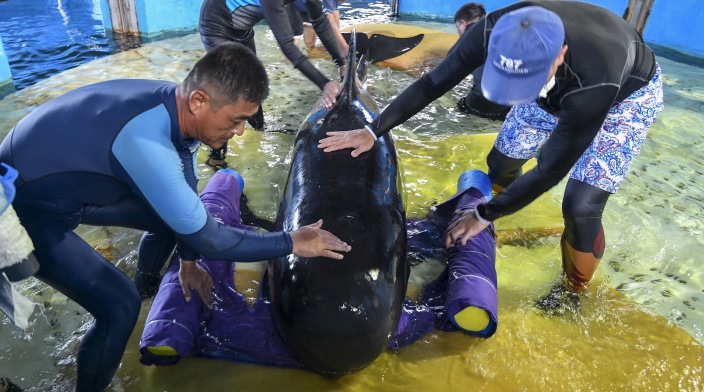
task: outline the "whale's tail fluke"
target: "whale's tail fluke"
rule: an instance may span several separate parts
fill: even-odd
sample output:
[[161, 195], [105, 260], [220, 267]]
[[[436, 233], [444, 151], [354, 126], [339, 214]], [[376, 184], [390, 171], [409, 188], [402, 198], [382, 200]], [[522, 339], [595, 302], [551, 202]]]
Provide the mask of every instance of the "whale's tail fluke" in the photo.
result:
[[349, 44], [353, 35], [356, 40], [356, 45], [358, 54], [365, 57], [367, 62], [372, 64], [400, 56], [416, 47], [424, 39], [424, 34], [420, 34], [412, 37], [407, 37], [401, 38], [388, 36], [380, 34], [373, 34], [370, 36], [365, 33], [358, 33], [353, 29], [351, 33], [342, 33], [345, 39]]

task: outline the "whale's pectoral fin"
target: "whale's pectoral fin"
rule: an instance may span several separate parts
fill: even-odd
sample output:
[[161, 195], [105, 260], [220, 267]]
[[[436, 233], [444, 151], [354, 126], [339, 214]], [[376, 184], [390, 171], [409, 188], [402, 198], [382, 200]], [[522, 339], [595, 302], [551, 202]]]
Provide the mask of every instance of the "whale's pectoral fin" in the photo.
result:
[[411, 37], [404, 38], [392, 37], [379, 34], [374, 34], [368, 39], [366, 52], [368, 61], [372, 64], [399, 56], [415, 48], [424, 38], [424, 34], [421, 34]]

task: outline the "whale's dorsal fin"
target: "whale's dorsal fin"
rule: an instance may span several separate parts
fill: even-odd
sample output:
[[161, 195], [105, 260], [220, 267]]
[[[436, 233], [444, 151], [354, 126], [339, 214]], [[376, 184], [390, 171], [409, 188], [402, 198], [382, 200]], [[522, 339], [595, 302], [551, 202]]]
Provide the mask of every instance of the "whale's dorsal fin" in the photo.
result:
[[[343, 82], [343, 86], [340, 95], [340, 100], [345, 101], [348, 105], [356, 98], [357, 86], [357, 62], [358, 60], [356, 56], [357, 52], [357, 35], [355, 29], [352, 29], [349, 42], [349, 47], [347, 57], [347, 66]], [[364, 60], [361, 60], [359, 65], [363, 67]]]

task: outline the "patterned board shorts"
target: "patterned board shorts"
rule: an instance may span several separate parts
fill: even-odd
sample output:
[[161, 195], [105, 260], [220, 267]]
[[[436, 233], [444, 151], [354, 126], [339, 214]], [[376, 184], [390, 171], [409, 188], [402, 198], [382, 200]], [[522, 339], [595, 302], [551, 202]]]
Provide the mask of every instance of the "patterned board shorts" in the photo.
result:
[[[612, 107], [595, 139], [576, 163], [570, 177], [612, 193], [616, 193], [622, 182], [633, 159], [640, 153], [640, 149], [650, 127], [655, 122], [657, 113], [664, 109], [660, 67], [657, 64], [655, 74], [649, 83], [632, 94], [622, 102]], [[516, 159], [528, 159], [538, 156], [541, 148], [557, 125], [558, 118], [547, 112], [533, 102], [528, 104], [514, 106], [508, 114], [495, 143], [495, 147], [503, 154]]]

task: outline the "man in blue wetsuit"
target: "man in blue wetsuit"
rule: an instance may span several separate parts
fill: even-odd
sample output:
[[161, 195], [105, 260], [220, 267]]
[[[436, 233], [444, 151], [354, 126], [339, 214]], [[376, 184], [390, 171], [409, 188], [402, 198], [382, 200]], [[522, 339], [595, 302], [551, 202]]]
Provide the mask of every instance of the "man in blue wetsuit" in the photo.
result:
[[[204, 0], [201, 8], [199, 20], [199, 34], [207, 52], [222, 42], [235, 42], [242, 43], [256, 53], [253, 26], [265, 19], [287, 59], [322, 91], [323, 104], [327, 107], [331, 107], [339, 90], [337, 81], [329, 79], [316, 68], [294, 44], [294, 35], [284, 3], [290, 1], [280, 0]], [[344, 66], [345, 60], [329, 22], [323, 11], [320, 0], [305, 0], [305, 7], [314, 28], [336, 65], [340, 68]], [[213, 149], [207, 163], [214, 167], [226, 167], [226, 144], [221, 148]], [[265, 126], [263, 111], [261, 107], [249, 121], [253, 128], [262, 130]]]
[[[377, 137], [405, 121], [453, 87], [479, 66], [485, 64], [481, 86], [483, 95], [491, 101], [512, 107], [487, 158], [491, 179], [500, 193], [491, 200], [463, 213], [446, 231], [446, 247], [458, 241], [463, 244], [498, 218], [518, 211], [557, 184], [571, 172], [563, 200], [565, 227], [561, 242], [564, 278], [537, 305], [548, 312], [578, 309], [579, 297], [575, 294], [583, 290], [592, 277], [603, 254], [605, 242], [602, 221], [602, 213], [610, 195], [617, 192], [632, 161], [639, 153], [648, 130], [663, 107], [662, 82], [654, 54], [635, 29], [618, 16], [599, 6], [577, 1], [524, 0], [487, 14], [462, 35], [457, 45], [440, 64], [401, 93], [367, 128], [344, 132], [330, 132], [329, 137], [321, 140], [320, 147], [329, 152], [352, 147], [352, 155], [356, 156], [370, 149]], [[537, 157], [537, 166], [523, 174], [521, 167], [531, 157]]]
[[67, 93], [41, 106], [20, 121], [0, 145], [0, 161], [18, 169], [17, 192], [13, 205], [21, 222], [32, 239], [40, 266], [36, 276], [82, 306], [96, 318], [85, 335], [77, 356], [77, 391], [98, 391], [107, 388], [120, 362], [125, 346], [138, 318], [141, 300], [135, 284], [73, 231], [80, 224], [127, 227], [147, 231], [140, 243], [138, 255], [139, 270], [152, 272], [160, 270], [175, 246], [182, 261], [179, 276], [188, 297], [193, 287], [208, 304], [212, 282], [206, 272], [196, 266], [195, 260], [200, 257], [241, 261], [257, 261], [292, 253], [308, 257], [323, 256], [340, 259], [349, 246], [321, 228], [321, 220], [293, 232], [259, 233], [226, 226], [211, 217], [196, 193], [196, 155], [201, 142], [218, 149], [235, 135], [242, 135], [246, 119], [252, 116], [268, 93], [268, 80], [265, 68], [251, 51], [240, 44], [226, 43], [206, 53], [181, 84], [153, 80], [113, 80], [83, 87]]

